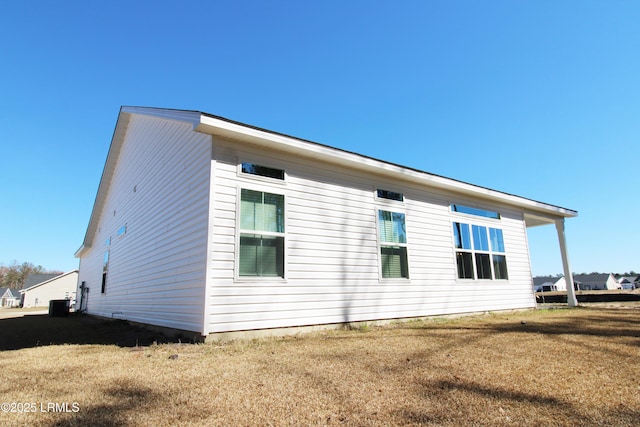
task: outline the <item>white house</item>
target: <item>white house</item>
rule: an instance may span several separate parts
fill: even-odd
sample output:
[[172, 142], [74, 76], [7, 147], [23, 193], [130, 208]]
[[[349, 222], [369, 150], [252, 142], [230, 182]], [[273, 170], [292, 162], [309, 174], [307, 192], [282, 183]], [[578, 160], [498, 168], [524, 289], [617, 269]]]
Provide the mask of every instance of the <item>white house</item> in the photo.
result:
[[564, 277], [534, 277], [534, 288], [536, 292], [563, 291], [567, 290], [566, 286], [566, 282]]
[[619, 283], [622, 289], [635, 289], [639, 284], [640, 286], [640, 276], [629, 276], [625, 277], [621, 277], [618, 279], [618, 283]]
[[123, 107], [120, 112], [84, 240], [76, 255], [80, 260], [78, 306], [87, 313], [195, 332], [203, 336], [238, 331], [261, 330], [457, 313], [535, 307], [526, 227], [556, 224], [565, 272], [570, 272], [564, 235], [564, 219], [577, 216], [576, 211], [485, 188], [195, 111]]
[[574, 275], [574, 281], [580, 290], [613, 290], [622, 288], [621, 284], [616, 279], [613, 274], [609, 273], [610, 274], [598, 274]]
[[[69, 272], [57, 275], [40, 275], [34, 278], [28, 278], [24, 288], [20, 292], [22, 295], [22, 303], [23, 307], [48, 307], [51, 300], [67, 299], [74, 301], [76, 297], [76, 293], [78, 278], [78, 270], [74, 270]], [[39, 276], [43, 279], [39, 281]]]
[[20, 302], [20, 295], [19, 290], [15, 289], [7, 288], [0, 288], [0, 307], [5, 307], [9, 308], [18, 306]]

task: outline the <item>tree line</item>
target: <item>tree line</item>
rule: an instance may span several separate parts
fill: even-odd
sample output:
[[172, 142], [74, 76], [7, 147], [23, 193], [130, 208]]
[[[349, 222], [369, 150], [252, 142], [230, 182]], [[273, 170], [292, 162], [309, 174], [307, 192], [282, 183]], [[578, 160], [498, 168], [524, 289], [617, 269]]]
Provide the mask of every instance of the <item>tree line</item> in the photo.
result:
[[46, 270], [42, 265], [37, 265], [37, 266], [30, 262], [26, 262], [18, 263], [17, 261], [13, 261], [9, 266], [0, 265], [0, 287], [5, 288], [22, 289], [29, 274], [62, 274], [63, 272], [55, 270]]
[[[638, 276], [640, 273], [635, 272], [634, 270], [630, 270], [629, 272], [619, 273], [612, 273], [616, 279], [620, 278], [621, 277], [629, 277]], [[585, 272], [579, 273], [574, 272], [571, 274], [576, 275], [597, 275], [608, 274], [610, 273], [605, 273], [595, 272], [587, 273]], [[538, 277], [559, 278], [564, 276], [564, 274], [563, 273], [559, 273], [555, 275], [538, 276]]]

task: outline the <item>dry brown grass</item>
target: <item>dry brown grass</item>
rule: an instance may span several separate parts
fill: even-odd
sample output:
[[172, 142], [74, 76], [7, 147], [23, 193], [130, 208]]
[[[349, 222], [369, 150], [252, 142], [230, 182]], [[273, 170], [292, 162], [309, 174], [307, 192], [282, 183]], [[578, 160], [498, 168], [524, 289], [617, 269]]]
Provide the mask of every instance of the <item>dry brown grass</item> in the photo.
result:
[[[163, 344], [137, 348], [102, 344], [55, 345], [3, 351], [0, 360], [0, 402], [35, 402], [37, 413], [0, 413], [0, 425], [68, 426], [103, 425], [107, 426], [242, 425], [350, 425], [355, 426], [410, 425], [631, 426], [640, 424], [640, 304], [621, 308], [591, 308], [533, 311], [445, 320], [435, 319], [353, 330], [315, 333], [304, 336], [222, 344]], [[78, 403], [78, 413], [40, 412], [40, 403]]]

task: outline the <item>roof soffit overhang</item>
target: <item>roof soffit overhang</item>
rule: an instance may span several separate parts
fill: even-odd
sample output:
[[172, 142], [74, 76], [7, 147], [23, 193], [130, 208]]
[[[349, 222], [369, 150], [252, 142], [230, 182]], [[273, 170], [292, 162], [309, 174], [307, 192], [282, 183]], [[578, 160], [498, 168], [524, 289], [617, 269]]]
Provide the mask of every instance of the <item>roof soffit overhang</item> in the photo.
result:
[[520, 208], [526, 213], [531, 211], [531, 218], [535, 218], [536, 225], [551, 224], [557, 219], [577, 216], [577, 211], [533, 200], [422, 171], [383, 161], [366, 156], [317, 143], [249, 126], [218, 117], [201, 113], [200, 122], [194, 127], [196, 131], [242, 141], [268, 148], [287, 152], [295, 155], [299, 155], [343, 166], [397, 179], [401, 179], [421, 185], [436, 188], [490, 202], [497, 202]]

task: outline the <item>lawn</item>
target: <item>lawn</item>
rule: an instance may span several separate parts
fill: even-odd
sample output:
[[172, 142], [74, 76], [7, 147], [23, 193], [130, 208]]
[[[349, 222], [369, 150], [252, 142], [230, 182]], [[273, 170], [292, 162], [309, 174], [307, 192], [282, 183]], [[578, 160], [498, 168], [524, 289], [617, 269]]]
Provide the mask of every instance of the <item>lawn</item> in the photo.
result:
[[0, 342], [0, 402], [15, 403], [12, 408], [24, 412], [0, 412], [0, 425], [65, 426], [69, 425], [140, 426], [279, 425], [340, 425], [359, 426], [404, 425], [631, 426], [640, 424], [640, 303], [620, 307], [599, 307], [526, 311], [448, 319], [438, 318], [350, 330], [318, 332], [296, 337], [274, 338], [218, 344], [167, 343], [160, 335], [119, 322], [107, 322], [84, 317], [52, 318], [37, 316], [0, 320], [4, 336]]

